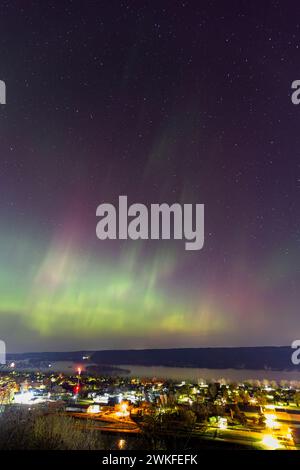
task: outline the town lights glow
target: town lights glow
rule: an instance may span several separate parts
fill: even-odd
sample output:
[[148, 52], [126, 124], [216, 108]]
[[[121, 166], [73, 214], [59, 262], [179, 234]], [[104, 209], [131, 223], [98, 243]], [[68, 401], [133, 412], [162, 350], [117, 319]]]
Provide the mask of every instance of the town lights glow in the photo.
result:
[[256, 405], [257, 403], [257, 399], [255, 398], [251, 398], [249, 401], [251, 405]]
[[119, 417], [125, 417], [129, 416], [128, 406], [126, 402], [125, 404], [124, 402], [119, 405], [119, 411], [116, 412], [116, 415]]
[[293, 436], [291, 428], [289, 428], [287, 429], [286, 438], [289, 440], [293, 440]]
[[124, 439], [119, 439], [118, 444], [118, 449], [122, 450], [123, 449], [125, 448], [126, 442]]
[[266, 423], [266, 427], [270, 429], [274, 429], [278, 426], [277, 419], [275, 414], [265, 414]]
[[218, 428], [222, 430], [228, 429], [227, 428], [228, 424], [227, 422], [227, 418], [219, 418], [218, 423]]
[[34, 397], [34, 395], [32, 391], [27, 391], [29, 392], [26, 392], [15, 394], [14, 399], [14, 403], [18, 404], [29, 405], [27, 404], [32, 404], [32, 401]]
[[281, 446], [277, 438], [273, 436], [270, 434], [265, 434], [262, 440], [263, 445], [268, 449], [271, 450], [275, 450], [281, 448]]
[[92, 414], [96, 414], [100, 413], [100, 406], [96, 404], [92, 405], [90, 405], [87, 410], [87, 413]]
[[128, 412], [127, 411], [127, 404], [126, 403], [122, 403], [121, 406], [121, 411], [124, 413]]

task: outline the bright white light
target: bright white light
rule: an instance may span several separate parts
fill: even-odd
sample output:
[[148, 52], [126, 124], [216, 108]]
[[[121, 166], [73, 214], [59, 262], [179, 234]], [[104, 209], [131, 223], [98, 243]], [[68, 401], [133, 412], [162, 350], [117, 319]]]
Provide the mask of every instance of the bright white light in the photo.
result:
[[121, 417], [126, 417], [130, 415], [129, 410], [128, 412], [128, 407], [127, 403], [122, 403], [120, 406], [120, 411], [118, 411], [116, 412], [116, 416]]
[[265, 414], [266, 423], [266, 427], [273, 429], [277, 426], [276, 415], [272, 414]]
[[218, 425], [219, 429], [223, 430], [227, 429], [228, 424], [227, 422], [227, 418], [219, 418], [218, 423]]
[[88, 408], [87, 412], [91, 414], [99, 413], [100, 411], [100, 406], [98, 405], [90, 405]]
[[103, 404], [108, 404], [109, 398], [109, 396], [107, 395], [99, 395], [94, 398], [94, 401], [98, 401], [96, 402]]
[[268, 449], [273, 450], [279, 449], [281, 446], [279, 442], [275, 437], [270, 434], [268, 434], [263, 437], [262, 442]]
[[129, 412], [127, 411], [123, 412], [125, 411], [118, 411], [114, 414], [119, 417], [125, 417], [129, 416]]
[[33, 392], [29, 391], [28, 392], [18, 393], [14, 395], [14, 402], [20, 404], [31, 404], [34, 397], [34, 396]]
[[287, 430], [286, 438], [289, 440], [293, 440], [293, 436], [292, 431], [289, 427]]
[[120, 450], [124, 449], [125, 445], [126, 445], [126, 441], [124, 439], [120, 439], [118, 442], [118, 447]]
[[121, 410], [125, 413], [127, 410], [127, 404], [125, 403], [124, 402], [121, 406]]

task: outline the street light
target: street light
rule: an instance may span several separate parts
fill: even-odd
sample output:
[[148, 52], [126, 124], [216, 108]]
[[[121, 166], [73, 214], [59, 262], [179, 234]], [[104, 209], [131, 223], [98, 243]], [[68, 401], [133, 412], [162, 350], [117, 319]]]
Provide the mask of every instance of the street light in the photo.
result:
[[266, 423], [266, 427], [270, 429], [273, 429], [277, 427], [277, 418], [275, 414], [265, 414]]
[[271, 450], [275, 450], [281, 448], [281, 446], [277, 438], [271, 435], [271, 434], [267, 434], [263, 436], [262, 442], [267, 449]]
[[126, 441], [123, 439], [119, 439], [118, 443], [118, 447], [120, 450], [124, 449], [125, 445], [126, 445]]

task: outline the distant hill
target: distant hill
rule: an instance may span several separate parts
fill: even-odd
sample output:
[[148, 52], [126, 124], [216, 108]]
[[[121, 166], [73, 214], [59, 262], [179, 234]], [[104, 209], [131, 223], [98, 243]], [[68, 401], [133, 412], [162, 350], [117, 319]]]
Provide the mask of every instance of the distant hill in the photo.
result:
[[265, 369], [276, 370], [300, 370], [300, 366], [294, 366], [291, 361], [291, 357], [293, 350], [288, 346], [276, 347], [269, 346], [267, 347], [209, 348], [154, 349], [136, 350], [114, 350], [92, 351], [58, 352], [25, 353], [21, 354], [8, 354], [8, 360], [17, 359], [45, 360], [50, 362], [57, 361], [82, 361], [83, 356], [90, 356], [90, 361], [97, 364], [116, 365], [139, 365], [148, 366], [189, 367], [216, 369], [246, 369], [261, 370]]
[[293, 351], [290, 347], [243, 347], [241, 348], [195, 348], [173, 349], [166, 349], [109, 351], [97, 351], [92, 356], [92, 360], [97, 363], [116, 364], [123, 365], [128, 364], [133, 365], [156, 366], [181, 367], [192, 367], [214, 369], [226, 369], [230, 368], [239, 369], [250, 369], [257, 370], [261, 369], [284, 370], [296, 370], [298, 366], [294, 366], [291, 361], [291, 355]]

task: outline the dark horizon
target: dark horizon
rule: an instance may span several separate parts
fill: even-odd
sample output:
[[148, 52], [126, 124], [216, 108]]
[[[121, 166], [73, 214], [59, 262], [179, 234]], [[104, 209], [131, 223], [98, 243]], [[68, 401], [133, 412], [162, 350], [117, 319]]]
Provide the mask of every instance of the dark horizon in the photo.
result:
[[256, 345], [252, 346], [203, 346], [188, 347], [190, 346], [183, 347], [153, 348], [136, 348], [112, 349], [114, 348], [106, 349], [80, 349], [58, 350], [46, 350], [34, 351], [32, 350], [16, 352], [7, 351], [8, 356], [12, 355], [39, 354], [55, 353], [59, 354], [72, 353], [95, 352], [108, 351], [146, 351], [169, 350], [181, 350], [192, 349], [190, 350], [213, 349], [217, 350], [220, 349], [246, 349], [269, 348], [288, 348], [292, 351], [290, 345]]
[[[300, 371], [299, 366], [293, 364], [291, 357], [293, 351], [290, 346], [284, 346], [280, 347], [250, 347], [232, 348], [228, 347], [222, 348], [184, 348], [162, 349], [149, 349], [139, 350], [135, 349], [123, 350], [110, 350], [54, 352], [49, 352], [14, 354], [7, 354], [8, 360], [27, 360], [32, 361], [35, 367], [44, 362], [54, 362], [66, 361], [75, 364], [82, 364], [83, 368], [88, 371], [90, 364], [95, 364], [100, 367], [103, 365], [111, 365], [124, 366], [128, 365], [153, 367], [155, 366], [189, 368], [224, 369], [230, 369], [245, 370], [250, 369], [257, 370]], [[90, 355], [89, 359], [82, 359], [86, 353]]]

